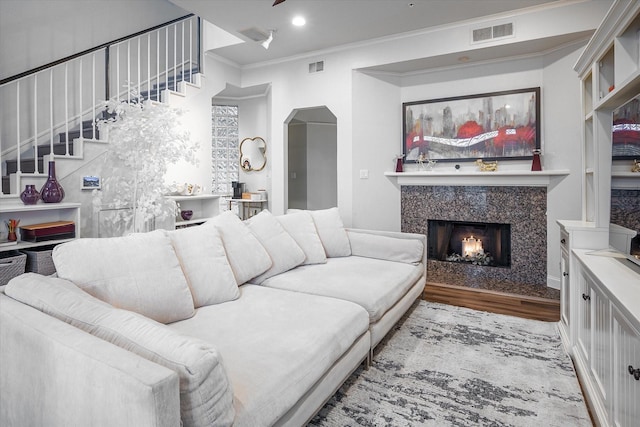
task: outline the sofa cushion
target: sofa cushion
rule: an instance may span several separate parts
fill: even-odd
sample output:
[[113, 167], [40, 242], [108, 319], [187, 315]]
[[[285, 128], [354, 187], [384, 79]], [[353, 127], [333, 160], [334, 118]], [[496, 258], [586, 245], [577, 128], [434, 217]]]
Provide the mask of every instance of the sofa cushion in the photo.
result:
[[424, 273], [424, 266], [355, 256], [328, 259], [327, 263], [310, 266], [302, 266], [266, 280], [260, 285], [268, 287], [331, 297], [353, 302], [365, 308], [369, 314], [371, 323], [375, 323], [395, 304], [404, 296]]
[[70, 280], [86, 292], [116, 307], [133, 311], [165, 324], [190, 317], [195, 313], [193, 299], [186, 280], [170, 239], [161, 229], [151, 232], [113, 238], [82, 238], [56, 246], [51, 254], [59, 277]]
[[[351, 255], [351, 249], [349, 240], [337, 207], [321, 210], [312, 210], [308, 211], [312, 216], [327, 257], [342, 257]], [[287, 212], [292, 213], [299, 212], [299, 210], [292, 209]]]
[[267, 271], [251, 280], [252, 283], [258, 284], [267, 278], [289, 270], [303, 263], [305, 259], [305, 255], [303, 251], [293, 238], [288, 234], [282, 226], [268, 210], [264, 210], [244, 222], [250, 229], [267, 251], [272, 261], [272, 265]]
[[170, 237], [190, 288], [195, 307], [225, 302], [238, 298], [239, 294], [237, 283], [227, 257], [223, 243], [217, 228], [212, 224], [206, 224], [195, 227], [189, 227], [167, 232]]
[[310, 213], [306, 211], [301, 211], [283, 215], [275, 216], [282, 226], [293, 238], [303, 251], [305, 255], [305, 259], [304, 264], [309, 264], [326, 263], [327, 260], [325, 252], [313, 219]]
[[347, 231], [353, 255], [399, 262], [417, 264], [423, 262], [424, 247], [423, 242], [417, 239], [401, 238], [356, 231], [354, 230]]
[[272, 266], [272, 261], [269, 255], [260, 242], [250, 230], [244, 222], [239, 219], [237, 215], [230, 211], [226, 211], [206, 222], [216, 226], [222, 238], [229, 262], [231, 266], [238, 286], [261, 274], [268, 270]]
[[255, 285], [247, 284], [240, 287], [241, 297], [232, 302], [199, 308], [194, 317], [167, 326], [178, 332], [191, 335], [211, 343], [224, 356], [225, 364], [233, 389], [236, 414], [235, 426], [270, 426], [282, 417], [336, 362], [368, 330], [368, 317], [366, 311], [357, 305], [346, 301], [266, 288]]
[[179, 378], [181, 415], [184, 426], [227, 426], [232, 423], [235, 415], [233, 404], [233, 393], [220, 355], [216, 349], [206, 342], [178, 333], [159, 323], [129, 311], [116, 309], [92, 297], [79, 289], [72, 283], [62, 279], [27, 273], [11, 280], [4, 292], [9, 296], [100, 338], [175, 371]]

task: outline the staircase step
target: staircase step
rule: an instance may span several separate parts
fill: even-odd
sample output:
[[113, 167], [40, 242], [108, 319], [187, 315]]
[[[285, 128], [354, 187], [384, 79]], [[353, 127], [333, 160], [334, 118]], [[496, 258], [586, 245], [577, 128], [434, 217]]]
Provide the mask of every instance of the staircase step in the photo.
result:
[[[38, 146], [38, 164], [39, 170], [43, 171], [43, 162], [42, 157], [51, 154], [51, 148], [49, 144]], [[26, 173], [31, 173], [35, 172], [35, 163], [33, 158], [21, 158], [21, 172]], [[9, 175], [17, 172], [17, 159], [5, 160], [6, 168], [6, 174]], [[66, 144], [54, 144], [54, 155], [66, 155]], [[69, 155], [73, 155], [73, 143], [69, 143]]]
[[[92, 128], [83, 129], [82, 137], [86, 139], [94, 139], [94, 133]], [[80, 130], [73, 130], [68, 132], [69, 140], [72, 141], [80, 137]], [[63, 132], [59, 134], [60, 138], [60, 142], [64, 143], [67, 141], [66, 137], [66, 133]], [[96, 128], [95, 135], [95, 139], [99, 139], [99, 133]], [[64, 152], [62, 153], [55, 153], [58, 154], [65, 154]]]
[[[21, 173], [35, 173], [35, 159], [21, 159]], [[17, 160], [6, 160], [7, 171], [8, 176], [9, 175], [17, 172]], [[38, 170], [43, 172], [43, 165], [44, 163], [42, 158], [38, 158]]]
[[9, 176], [2, 176], [2, 193], [6, 195], [10, 194], [10, 180]]

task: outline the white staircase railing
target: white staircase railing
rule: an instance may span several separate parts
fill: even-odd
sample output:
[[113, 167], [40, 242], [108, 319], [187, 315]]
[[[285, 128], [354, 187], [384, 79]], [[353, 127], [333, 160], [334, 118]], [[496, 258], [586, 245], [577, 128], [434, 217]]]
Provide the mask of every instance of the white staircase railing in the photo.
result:
[[[102, 113], [105, 100], [130, 100], [132, 96], [163, 102], [163, 91], [176, 90], [180, 81], [193, 82], [194, 74], [200, 71], [200, 20], [192, 14], [171, 22], [89, 50], [4, 80], [0, 81], [0, 162], [3, 180], [0, 195], [19, 195], [20, 175], [44, 175], [46, 168], [38, 160], [45, 154], [72, 157], [82, 150], [74, 149], [74, 141], [93, 140], [99, 139], [95, 124], [96, 120]], [[8, 179], [14, 173], [17, 179]]]

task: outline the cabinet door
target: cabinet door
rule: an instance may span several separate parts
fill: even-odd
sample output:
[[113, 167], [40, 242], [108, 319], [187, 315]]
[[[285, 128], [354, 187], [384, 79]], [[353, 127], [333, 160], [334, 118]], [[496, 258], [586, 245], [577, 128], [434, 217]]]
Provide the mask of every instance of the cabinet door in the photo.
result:
[[579, 274], [576, 282], [577, 286], [574, 295], [577, 301], [576, 305], [578, 313], [577, 317], [578, 319], [576, 343], [576, 347], [580, 357], [582, 358], [586, 366], [590, 366], [589, 362], [591, 343], [591, 320], [590, 297], [589, 293], [590, 289], [587, 281], [583, 274]]
[[611, 313], [609, 300], [598, 286], [597, 286], [587, 278], [590, 289], [588, 302], [589, 301], [591, 312], [591, 350], [589, 366], [593, 377], [597, 392], [602, 403], [607, 407], [610, 400], [609, 394], [611, 389], [611, 377], [612, 373], [611, 354], [612, 337], [611, 324]]
[[640, 418], [640, 381], [634, 376], [635, 370], [640, 369], [640, 333], [629, 324], [625, 317], [614, 308], [613, 315], [613, 402], [611, 413], [612, 421], [615, 426], [624, 427], [638, 426]]
[[560, 270], [562, 275], [561, 280], [561, 321], [565, 326], [565, 328], [568, 332], [570, 323], [570, 297], [569, 293], [570, 289], [569, 274], [569, 257], [568, 253], [563, 250], [561, 251], [562, 257], [561, 255]]

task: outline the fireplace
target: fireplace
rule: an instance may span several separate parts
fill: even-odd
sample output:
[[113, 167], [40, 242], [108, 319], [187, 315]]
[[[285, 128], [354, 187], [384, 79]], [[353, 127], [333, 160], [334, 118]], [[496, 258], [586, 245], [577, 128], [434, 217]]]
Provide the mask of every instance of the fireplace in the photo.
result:
[[[402, 185], [401, 190], [401, 209], [402, 231], [424, 234], [428, 240], [427, 280], [431, 282], [477, 287], [483, 286], [488, 283], [497, 284], [505, 288], [509, 284], [509, 292], [518, 293], [517, 289], [524, 284], [547, 289], [547, 218], [546, 187], [506, 186], [490, 186]], [[471, 262], [449, 262], [446, 258], [456, 252], [464, 258], [463, 239], [473, 237], [474, 241], [466, 240], [468, 250], [480, 240], [483, 251], [496, 258], [493, 264], [483, 265]], [[449, 237], [446, 249], [439, 246], [432, 234], [439, 221], [447, 221], [461, 227], [461, 234]], [[479, 227], [477, 221], [486, 221], [490, 225]], [[487, 236], [486, 229], [492, 229]]]
[[511, 224], [479, 222], [472, 222], [441, 220], [428, 220], [428, 258], [441, 261], [468, 263], [475, 265], [507, 268], [511, 266]]

